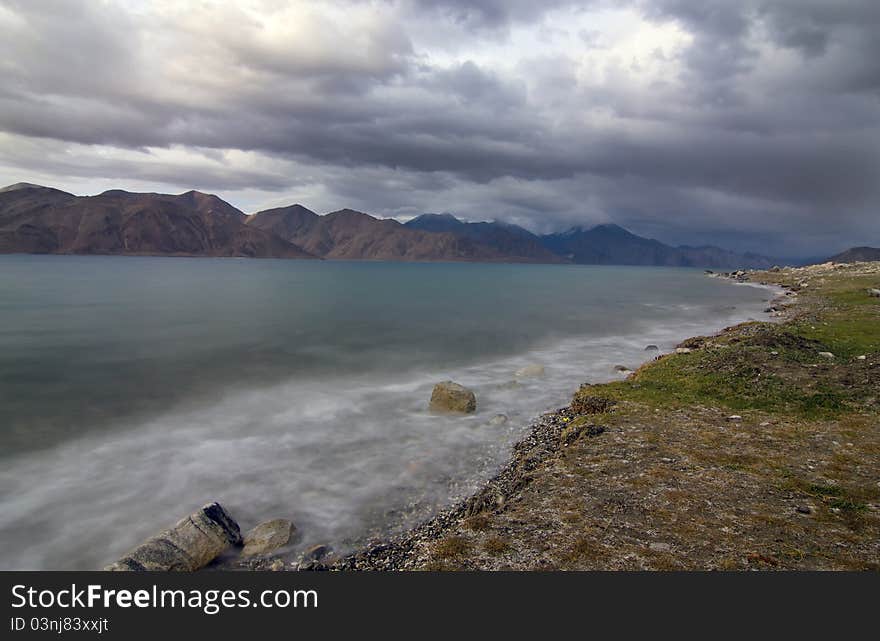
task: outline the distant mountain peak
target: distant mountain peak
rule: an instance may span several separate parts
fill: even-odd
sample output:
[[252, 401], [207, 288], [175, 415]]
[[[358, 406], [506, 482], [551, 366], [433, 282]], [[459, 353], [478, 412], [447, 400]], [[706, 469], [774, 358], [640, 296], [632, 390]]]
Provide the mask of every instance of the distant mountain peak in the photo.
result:
[[593, 227], [590, 231], [595, 232], [607, 233], [630, 236], [635, 236], [634, 234], [619, 225], [612, 223], [603, 223]]
[[412, 227], [416, 226], [438, 224], [446, 226], [459, 226], [467, 224], [450, 213], [443, 213], [439, 214], [433, 213], [424, 213], [409, 220], [406, 224]]
[[5, 187], [0, 188], [0, 193], [5, 192], [9, 192], [26, 189], [53, 189], [41, 185], [25, 182], [17, 182], [19, 183], [12, 184]]
[[880, 261], [880, 248], [864, 246], [851, 248], [827, 259], [828, 262], [841, 263]]
[[326, 214], [326, 216], [341, 218], [368, 218], [375, 219], [375, 217], [369, 215], [363, 212], [348, 208], [343, 208]]

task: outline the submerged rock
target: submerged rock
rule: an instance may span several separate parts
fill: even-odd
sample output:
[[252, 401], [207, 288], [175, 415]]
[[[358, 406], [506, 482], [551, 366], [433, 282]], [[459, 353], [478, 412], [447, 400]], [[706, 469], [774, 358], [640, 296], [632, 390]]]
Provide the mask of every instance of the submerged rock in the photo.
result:
[[244, 547], [242, 551], [242, 556], [256, 556], [266, 554], [285, 546], [293, 541], [297, 531], [296, 527], [289, 519], [274, 519], [258, 524], [244, 536]]
[[628, 373], [633, 371], [631, 369], [625, 366], [620, 365], [616, 365], [613, 369], [617, 372], [624, 373]]
[[108, 571], [193, 571], [204, 567], [233, 545], [240, 545], [242, 541], [239, 526], [218, 502], [207, 504], [169, 529], [148, 540], [111, 565], [104, 568]]
[[330, 546], [322, 544], [318, 544], [305, 551], [296, 565], [296, 569], [300, 571], [305, 571], [324, 570], [328, 569], [326, 563], [331, 560], [329, 557], [332, 551]]
[[303, 555], [303, 559], [307, 561], [319, 561], [325, 558], [331, 551], [331, 547], [323, 544], [319, 544], [307, 549]]
[[497, 414], [491, 418], [488, 422], [490, 425], [497, 426], [502, 425], [507, 423], [509, 419], [505, 414]]
[[515, 375], [517, 378], [540, 377], [544, 375], [545, 369], [543, 365], [537, 364], [531, 364], [516, 370]]
[[437, 384], [434, 386], [429, 406], [432, 411], [447, 412], [471, 413], [476, 410], [476, 398], [474, 392], [459, 384], [451, 381], [446, 381]]
[[645, 351], [659, 351], [659, 347], [658, 346], [653, 344], [650, 344], [645, 347]]

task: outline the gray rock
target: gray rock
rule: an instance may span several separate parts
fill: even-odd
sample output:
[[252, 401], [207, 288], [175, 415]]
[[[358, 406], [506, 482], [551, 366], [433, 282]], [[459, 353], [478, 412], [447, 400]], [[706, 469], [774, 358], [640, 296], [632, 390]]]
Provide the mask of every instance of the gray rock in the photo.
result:
[[833, 353], [822, 351], [824, 352], [819, 352], [818, 355], [824, 358], [829, 359], [834, 359], [835, 355]]
[[545, 369], [543, 365], [537, 364], [533, 364], [520, 368], [515, 373], [516, 378], [540, 377], [544, 375]]
[[621, 365], [617, 365], [613, 368], [616, 372], [627, 373], [633, 371], [629, 368]]
[[869, 296], [874, 297], [880, 297], [880, 289], [871, 288], [866, 291], [868, 292]]
[[684, 347], [680, 347], [675, 350], [676, 354], [686, 354], [691, 353], [692, 349]]
[[437, 384], [434, 386], [429, 406], [432, 411], [445, 412], [471, 413], [476, 410], [476, 399], [475, 395], [472, 391], [461, 385], [450, 381], [446, 381]]
[[244, 547], [241, 554], [246, 557], [263, 555], [287, 545], [293, 541], [297, 531], [295, 525], [288, 519], [273, 519], [257, 525], [244, 536]]
[[304, 553], [303, 558], [309, 561], [319, 561], [325, 558], [331, 551], [330, 545], [318, 544], [310, 548]]
[[502, 414], [497, 414], [491, 418], [488, 422], [490, 425], [497, 426], [502, 425], [507, 423], [509, 419], [506, 415]]
[[217, 502], [208, 504], [189, 516], [181, 520], [171, 528], [146, 541], [114, 563], [104, 568], [108, 571], [193, 571], [204, 567], [233, 545], [240, 545], [242, 541], [239, 526]]
[[659, 347], [658, 346], [653, 344], [650, 344], [645, 347], [645, 351], [659, 351]]

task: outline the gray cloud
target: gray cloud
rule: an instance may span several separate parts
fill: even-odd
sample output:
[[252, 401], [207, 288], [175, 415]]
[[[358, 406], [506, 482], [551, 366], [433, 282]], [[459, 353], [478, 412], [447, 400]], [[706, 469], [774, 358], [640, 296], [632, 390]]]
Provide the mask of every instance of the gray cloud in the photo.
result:
[[[134, 181], [212, 189], [246, 209], [289, 198], [319, 209], [351, 206], [385, 215], [411, 215], [422, 210], [451, 211], [473, 218], [502, 218], [543, 231], [610, 220], [673, 242], [713, 242], [780, 254], [821, 253], [854, 240], [879, 242], [880, 96], [880, 7], [871, 0], [746, 0], [633, 0], [626, 2], [389, 1], [337, 3], [264, 2], [263, 12], [158, 2], [152, 12], [128, 12], [124, 3], [1, 1], [0, 12], [0, 177], [23, 181], [36, 174], [74, 185]], [[660, 30], [675, 27], [646, 52], [620, 34], [620, 15]]]

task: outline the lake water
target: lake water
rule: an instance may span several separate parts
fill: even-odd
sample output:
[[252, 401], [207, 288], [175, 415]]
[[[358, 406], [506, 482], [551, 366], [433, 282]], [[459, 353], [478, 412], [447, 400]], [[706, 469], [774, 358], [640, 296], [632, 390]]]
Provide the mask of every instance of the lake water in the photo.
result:
[[[393, 263], [114, 257], [0, 256], [0, 569], [97, 569], [206, 502], [218, 500], [246, 529], [267, 518], [291, 517], [303, 533], [297, 549], [324, 542], [343, 552], [368, 536], [385, 536], [417, 522], [470, 493], [500, 467], [535, 415], [566, 404], [578, 384], [618, 378], [614, 365], [636, 366], [651, 356], [647, 343], [669, 351], [681, 339], [760, 315], [770, 292], [705, 277], [700, 270], [593, 266]], [[478, 412], [468, 416], [435, 416], [426, 410], [433, 384], [448, 378], [473, 388], [478, 398]], [[516, 370], [531, 363], [545, 366], [544, 377], [516, 380]], [[488, 423], [496, 413], [510, 417], [504, 426]]]

